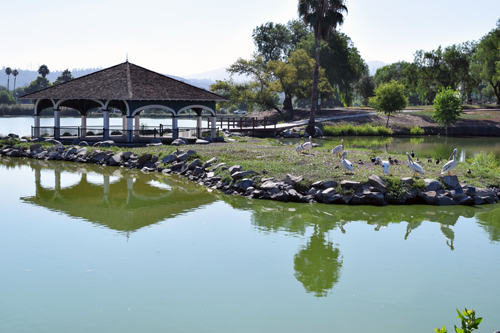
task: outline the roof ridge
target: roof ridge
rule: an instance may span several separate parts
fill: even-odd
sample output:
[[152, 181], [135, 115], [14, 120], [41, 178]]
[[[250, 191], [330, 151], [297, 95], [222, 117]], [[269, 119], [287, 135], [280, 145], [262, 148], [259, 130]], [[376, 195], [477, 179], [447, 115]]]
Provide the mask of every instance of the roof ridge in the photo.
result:
[[129, 99], [132, 99], [133, 95], [132, 90], [132, 84], [130, 74], [130, 64], [127, 59], [127, 62], [125, 63], [126, 67], [126, 73], [127, 87], [128, 95]]

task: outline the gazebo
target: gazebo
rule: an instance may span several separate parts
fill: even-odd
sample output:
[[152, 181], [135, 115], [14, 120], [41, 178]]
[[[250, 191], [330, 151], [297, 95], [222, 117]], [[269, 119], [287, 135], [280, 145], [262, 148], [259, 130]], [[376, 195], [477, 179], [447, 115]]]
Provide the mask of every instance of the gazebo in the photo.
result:
[[[173, 139], [179, 138], [178, 116], [184, 111], [192, 110], [196, 113], [197, 119], [195, 133], [196, 137], [202, 137], [202, 114], [204, 110], [210, 112], [210, 125], [207, 129], [214, 138], [216, 134], [216, 102], [224, 102], [229, 100], [219, 95], [127, 62], [86, 75], [64, 83], [42, 89], [32, 93], [24, 94], [21, 98], [35, 100], [33, 136], [37, 137], [41, 136], [40, 115], [43, 109], [54, 108], [54, 119], [53, 134], [54, 138], [60, 138], [62, 133], [77, 132], [76, 135], [83, 139], [87, 134], [87, 111], [98, 108], [103, 112], [102, 135], [104, 139], [110, 139], [110, 112], [114, 110], [120, 110], [123, 120], [122, 131], [118, 134], [129, 142], [133, 142], [134, 138], [145, 132], [140, 129], [139, 115], [142, 111], [153, 108], [160, 109], [170, 112], [172, 117], [171, 126], [166, 126], [152, 132], [161, 136], [165, 133], [170, 133]], [[62, 106], [80, 111], [81, 119], [81, 126], [77, 128], [61, 127], [60, 112]]]

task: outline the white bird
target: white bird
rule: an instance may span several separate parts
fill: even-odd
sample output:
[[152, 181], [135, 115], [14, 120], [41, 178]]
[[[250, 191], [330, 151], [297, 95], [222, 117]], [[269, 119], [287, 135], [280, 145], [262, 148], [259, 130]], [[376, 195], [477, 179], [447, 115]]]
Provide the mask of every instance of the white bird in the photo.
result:
[[341, 145], [339, 145], [333, 148], [332, 152], [332, 156], [333, 155], [337, 154], [340, 158], [340, 154], [343, 150], [344, 152], [344, 141], [342, 138], [341, 143]]
[[313, 137], [309, 136], [309, 142], [307, 142], [303, 144], [302, 143], [303, 149], [303, 150], [307, 150], [308, 153], [311, 151], [309, 150], [313, 148], [312, 139], [312, 138]]
[[407, 152], [406, 154], [408, 158], [408, 167], [414, 172], [413, 177], [416, 177], [416, 174], [419, 173], [423, 176], [424, 176], [424, 171], [422, 167], [418, 164], [413, 162], [413, 161], [411, 158], [409, 153]]
[[384, 161], [379, 157], [377, 157], [376, 160], [380, 161], [380, 165], [382, 166], [383, 171], [385, 175], [388, 175], [389, 173], [390, 164], [389, 161]]
[[451, 170], [453, 170], [457, 165], [456, 157], [457, 149], [454, 149], [453, 153], [452, 154], [449, 159], [453, 159], [450, 161], [449, 161], [443, 166], [441, 174], [445, 174], [447, 171], [449, 176], [450, 174], [451, 176]]
[[304, 150], [303, 144], [299, 144], [296, 148], [296, 153], [299, 154]]
[[342, 166], [346, 169], [352, 172], [353, 172], [353, 167], [352, 163], [348, 160], [345, 159], [345, 157], [347, 154], [348, 153], [344, 151], [342, 155], [341, 156]]

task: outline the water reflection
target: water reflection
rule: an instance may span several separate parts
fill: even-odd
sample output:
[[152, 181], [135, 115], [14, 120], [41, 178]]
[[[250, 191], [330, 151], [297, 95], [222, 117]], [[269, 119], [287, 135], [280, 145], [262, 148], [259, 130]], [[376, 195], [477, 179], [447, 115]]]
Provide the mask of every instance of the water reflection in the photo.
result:
[[[33, 171], [35, 192], [33, 196], [22, 197], [21, 201], [49, 209], [56, 212], [61, 212], [75, 218], [81, 218], [108, 228], [127, 233], [135, 231], [139, 229], [199, 208], [213, 202], [217, 199], [204, 188], [174, 176], [168, 177], [156, 173], [146, 174], [139, 171], [67, 162], [54, 162], [1, 158], [0, 165], [11, 168], [27, 163]], [[60, 184], [70, 184], [64, 187]], [[73, 179], [68, 181], [63, 178]]]

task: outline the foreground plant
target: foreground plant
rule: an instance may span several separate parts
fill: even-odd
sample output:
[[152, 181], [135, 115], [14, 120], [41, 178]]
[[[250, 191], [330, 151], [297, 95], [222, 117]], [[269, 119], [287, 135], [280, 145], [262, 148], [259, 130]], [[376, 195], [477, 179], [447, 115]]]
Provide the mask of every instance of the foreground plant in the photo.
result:
[[[471, 309], [469, 311], [466, 307], [465, 310], [461, 312], [457, 309], [456, 310], [458, 314], [457, 318], [461, 319], [461, 328], [458, 328], [455, 324], [454, 327], [456, 333], [469, 333], [477, 329], [479, 325], [482, 321], [482, 318], [475, 318], [475, 311]], [[447, 333], [447, 329], [444, 325], [441, 329], [436, 328], [433, 330], [437, 333]]]

